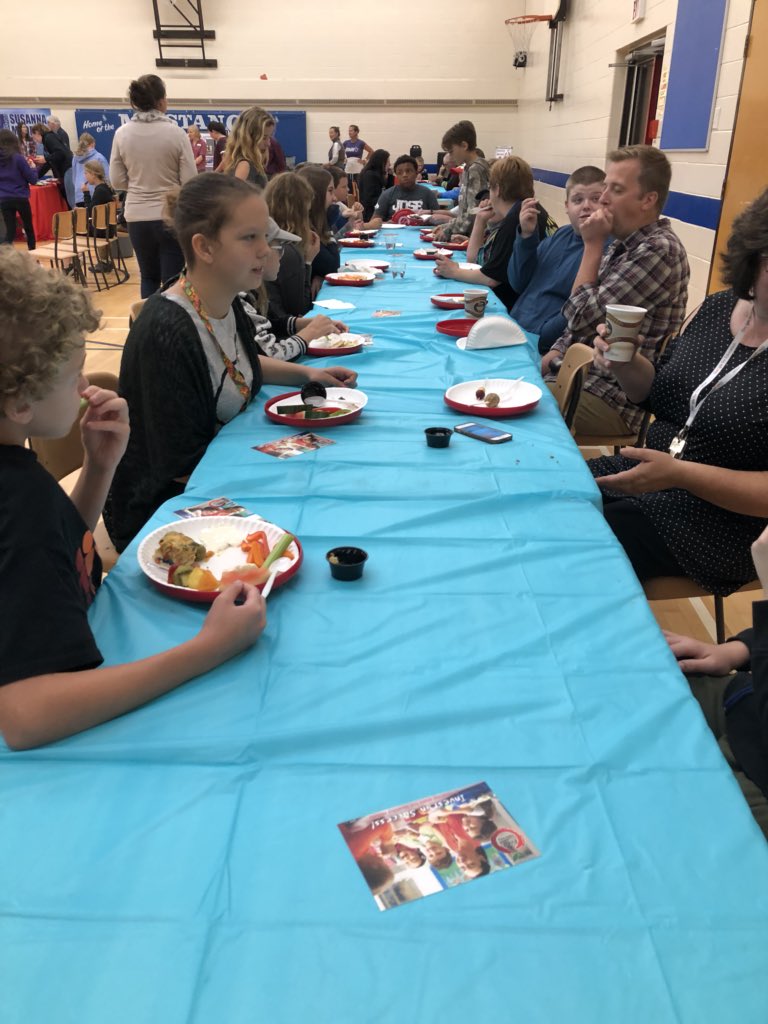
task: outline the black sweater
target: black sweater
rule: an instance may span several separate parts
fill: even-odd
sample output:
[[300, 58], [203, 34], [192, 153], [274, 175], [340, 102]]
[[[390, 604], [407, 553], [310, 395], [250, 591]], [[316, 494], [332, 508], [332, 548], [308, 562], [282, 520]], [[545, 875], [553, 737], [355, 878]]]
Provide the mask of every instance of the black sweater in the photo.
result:
[[43, 144], [46, 161], [38, 170], [41, 178], [50, 168], [56, 178], [63, 179], [65, 172], [72, 167], [72, 154], [55, 132], [48, 131], [43, 134]]
[[267, 283], [269, 302], [269, 318], [272, 322], [285, 317], [303, 317], [312, 307], [310, 267], [306, 263], [301, 243], [288, 242], [285, 246], [280, 262], [279, 272], [276, 281]]
[[[120, 393], [128, 401], [131, 424], [130, 439], [126, 453], [117, 468], [105, 510], [105, 522], [117, 550], [122, 551], [161, 504], [170, 498], [183, 492], [185, 485], [177, 480], [191, 474], [217, 432], [216, 410], [209, 368], [196, 326], [187, 312], [176, 303], [157, 294], [150, 297], [132, 326], [125, 344], [120, 371]], [[253, 369], [252, 398], [261, 387], [262, 373], [252, 325], [237, 298], [233, 304], [239, 340]]]

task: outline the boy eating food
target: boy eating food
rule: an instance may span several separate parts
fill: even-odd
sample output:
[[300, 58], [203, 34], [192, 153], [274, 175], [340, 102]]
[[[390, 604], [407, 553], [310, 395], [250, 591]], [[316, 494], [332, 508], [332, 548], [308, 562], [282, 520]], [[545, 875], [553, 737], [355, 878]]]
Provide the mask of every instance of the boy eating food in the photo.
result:
[[[96, 330], [99, 320], [86, 291], [61, 273], [45, 270], [25, 254], [7, 247], [0, 254], [0, 588], [0, 732], [11, 749], [25, 749], [66, 737], [130, 711], [243, 651], [255, 641], [265, 626], [265, 605], [258, 590], [241, 582], [230, 585], [216, 600], [197, 635], [177, 647], [130, 664], [99, 668], [103, 660], [86, 615], [101, 580], [101, 563], [91, 535], [129, 437], [128, 406], [116, 393], [89, 385], [83, 371], [85, 348], [83, 332]], [[70, 499], [25, 444], [30, 437], [59, 438], [68, 434], [85, 403], [80, 424], [84, 453], [83, 467]]]

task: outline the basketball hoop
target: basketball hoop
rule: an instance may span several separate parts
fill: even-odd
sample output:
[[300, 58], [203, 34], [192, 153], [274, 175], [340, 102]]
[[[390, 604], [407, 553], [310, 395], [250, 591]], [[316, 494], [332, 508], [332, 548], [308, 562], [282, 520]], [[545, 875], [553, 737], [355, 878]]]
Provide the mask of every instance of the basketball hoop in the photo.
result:
[[515, 68], [526, 68], [528, 61], [528, 54], [532, 35], [538, 23], [551, 21], [552, 16], [545, 14], [532, 14], [513, 17], [505, 20], [505, 24], [514, 45], [515, 51], [513, 63]]

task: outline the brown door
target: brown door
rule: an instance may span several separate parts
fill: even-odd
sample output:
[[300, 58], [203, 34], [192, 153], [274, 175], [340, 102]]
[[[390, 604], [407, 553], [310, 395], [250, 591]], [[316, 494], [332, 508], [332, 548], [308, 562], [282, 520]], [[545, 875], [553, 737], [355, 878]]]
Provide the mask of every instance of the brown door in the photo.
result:
[[766, 125], [768, 118], [768, 0], [754, 0], [737, 112], [723, 192], [723, 201], [710, 270], [708, 291], [713, 292], [724, 288], [719, 271], [719, 254], [724, 251], [734, 217], [752, 200], [768, 186], [768, 131]]

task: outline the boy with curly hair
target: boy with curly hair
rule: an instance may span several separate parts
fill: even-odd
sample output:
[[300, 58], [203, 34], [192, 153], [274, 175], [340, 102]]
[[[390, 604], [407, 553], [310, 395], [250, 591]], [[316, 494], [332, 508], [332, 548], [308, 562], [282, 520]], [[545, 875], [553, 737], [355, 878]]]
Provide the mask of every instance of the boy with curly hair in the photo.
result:
[[[0, 731], [11, 749], [25, 749], [63, 738], [130, 711], [243, 651], [254, 642], [265, 626], [264, 600], [256, 589], [238, 582], [221, 592], [198, 634], [178, 647], [131, 664], [98, 668], [103, 661], [86, 614], [101, 580], [101, 564], [92, 534], [129, 435], [128, 406], [116, 393], [89, 385], [83, 371], [85, 348], [83, 332], [96, 330], [99, 320], [84, 289], [57, 272], [44, 270], [30, 257], [12, 248], [0, 252], [0, 622]], [[25, 445], [30, 437], [58, 438], [67, 435], [84, 405], [81, 424], [84, 453], [83, 469], [70, 498]]]

